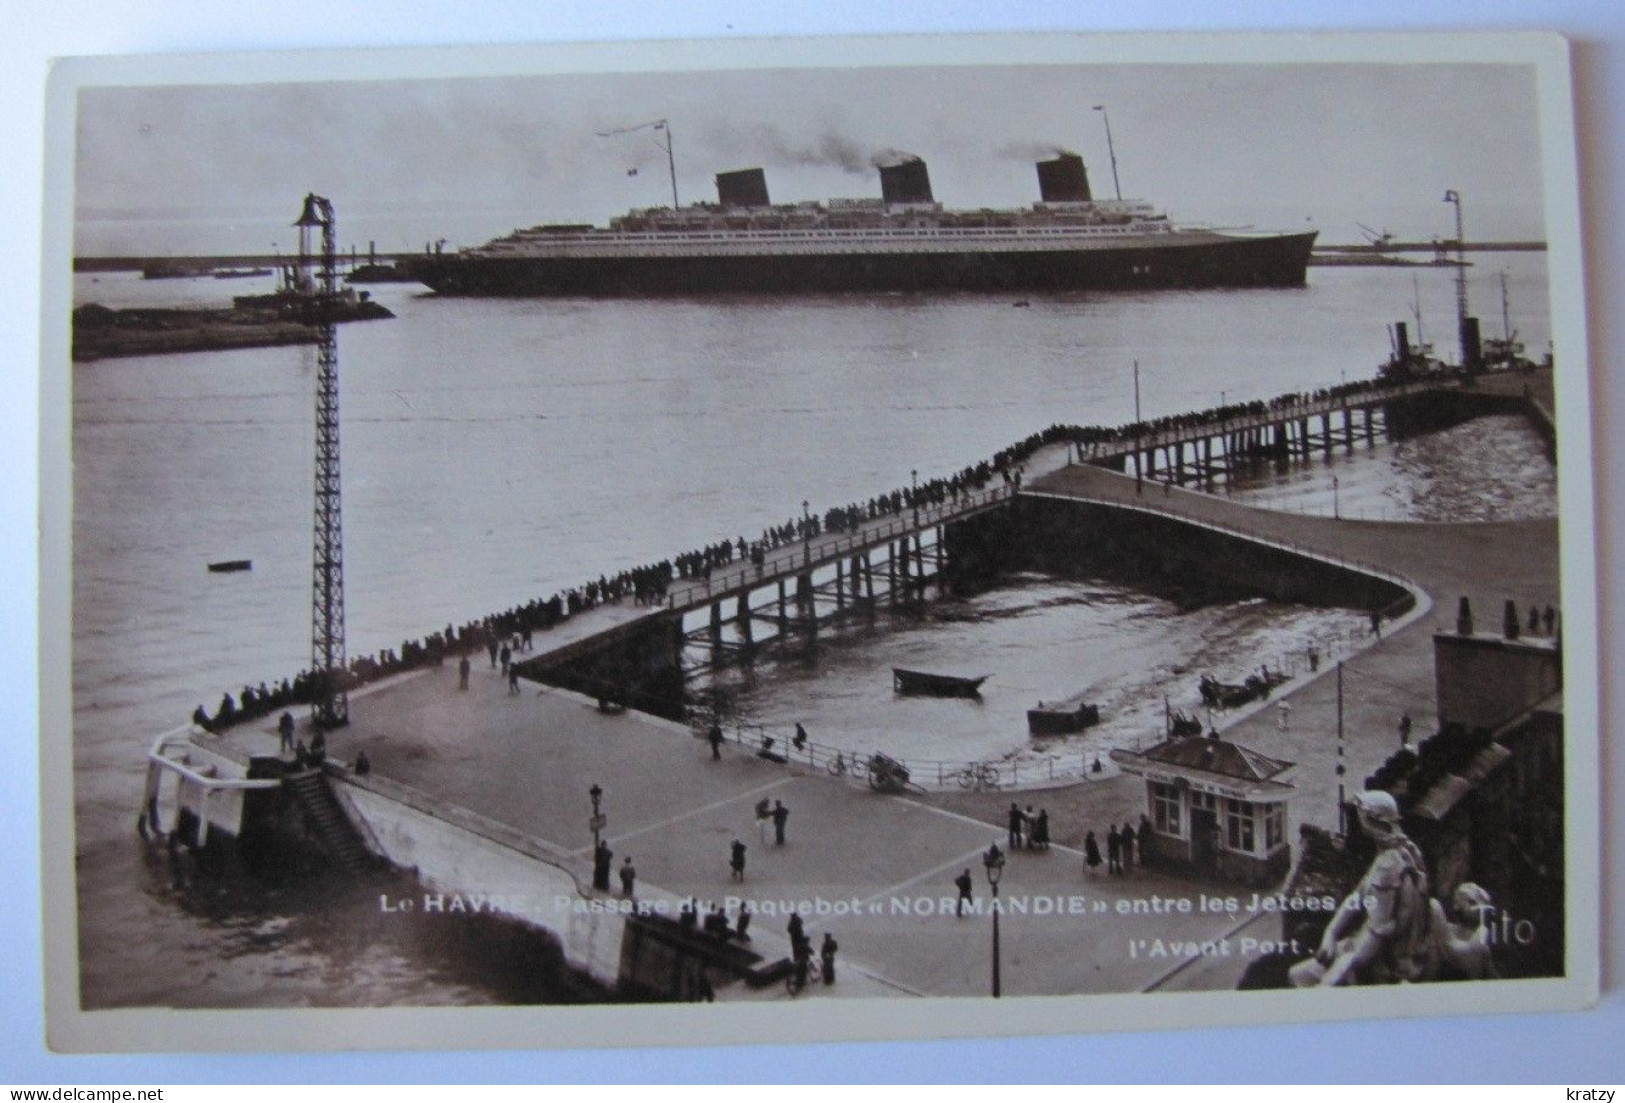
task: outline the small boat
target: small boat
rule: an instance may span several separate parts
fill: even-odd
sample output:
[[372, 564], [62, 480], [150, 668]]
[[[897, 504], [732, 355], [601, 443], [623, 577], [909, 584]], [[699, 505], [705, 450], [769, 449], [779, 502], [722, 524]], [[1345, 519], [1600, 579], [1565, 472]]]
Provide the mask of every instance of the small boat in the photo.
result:
[[257, 267], [253, 268], [216, 270], [213, 274], [215, 279], [234, 279], [269, 276], [273, 274], [273, 269], [266, 267]]
[[207, 566], [208, 571], [215, 573], [226, 573], [246, 571], [251, 570], [253, 561], [246, 559], [211, 562]]
[[1079, 732], [1100, 723], [1099, 707], [1084, 702], [1081, 696], [1062, 701], [1049, 703], [1040, 702], [1037, 708], [1028, 710], [1027, 715], [1030, 736], [1070, 734]]
[[901, 668], [893, 668], [894, 690], [900, 694], [946, 697], [978, 697], [980, 686], [990, 675], [972, 678], [915, 671]]
[[1199, 690], [1202, 701], [1207, 706], [1227, 709], [1238, 707], [1258, 698], [1267, 698], [1273, 689], [1290, 679], [1284, 671], [1271, 671], [1266, 667], [1260, 667], [1261, 674], [1250, 674], [1239, 684], [1222, 682], [1209, 675], [1203, 675], [1199, 682]]

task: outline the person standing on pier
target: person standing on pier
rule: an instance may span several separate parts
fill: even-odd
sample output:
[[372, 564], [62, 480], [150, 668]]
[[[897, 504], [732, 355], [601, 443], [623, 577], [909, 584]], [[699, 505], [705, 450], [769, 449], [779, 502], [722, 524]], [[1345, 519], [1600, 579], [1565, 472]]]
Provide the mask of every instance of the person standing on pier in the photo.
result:
[[1007, 822], [1008, 836], [1008, 849], [1013, 852], [1021, 846], [1023, 826], [1023, 815], [1017, 803], [1012, 802], [1009, 809]]
[[1084, 845], [1086, 873], [1092, 877], [1102, 862], [1099, 846], [1093, 830], [1087, 832]]
[[785, 842], [785, 834], [789, 811], [779, 800], [775, 800], [772, 813], [772, 819], [774, 827], [775, 845], [783, 846]]
[[823, 984], [827, 986], [833, 984], [835, 979], [835, 959], [838, 945], [831, 932], [825, 932], [822, 941], [820, 951]]
[[597, 890], [604, 892], [610, 891], [610, 877], [612, 866], [613, 852], [601, 839], [596, 845], [594, 857], [593, 880], [593, 887]]
[[967, 867], [954, 881], [958, 894], [956, 902], [956, 917], [963, 917], [965, 905], [972, 902], [972, 894], [973, 880]]
[[623, 896], [630, 899], [634, 896], [636, 872], [629, 855], [625, 860], [619, 872], [619, 876]]
[[1107, 840], [1108, 874], [1122, 873], [1121, 860], [1121, 838], [1115, 825], [1111, 825], [1108, 833]]
[[290, 754], [294, 751], [294, 737], [296, 726], [292, 713], [285, 710], [278, 722], [279, 742], [279, 753]]
[[737, 839], [732, 840], [730, 864], [731, 879], [743, 882], [745, 874], [747, 846]]

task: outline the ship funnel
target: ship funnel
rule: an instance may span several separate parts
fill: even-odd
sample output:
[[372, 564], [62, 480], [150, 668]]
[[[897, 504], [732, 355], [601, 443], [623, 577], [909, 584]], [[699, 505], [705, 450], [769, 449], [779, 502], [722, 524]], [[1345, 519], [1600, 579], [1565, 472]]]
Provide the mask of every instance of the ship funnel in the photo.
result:
[[879, 165], [883, 201], [888, 204], [932, 203], [933, 199], [926, 163], [920, 158], [910, 155], [904, 155], [892, 162]]
[[715, 179], [720, 205], [724, 207], [765, 207], [770, 205], [764, 171], [760, 167], [716, 174]]
[[1080, 155], [1061, 151], [1054, 159], [1036, 162], [1041, 200], [1045, 202], [1090, 202], [1092, 198], [1084, 163]]

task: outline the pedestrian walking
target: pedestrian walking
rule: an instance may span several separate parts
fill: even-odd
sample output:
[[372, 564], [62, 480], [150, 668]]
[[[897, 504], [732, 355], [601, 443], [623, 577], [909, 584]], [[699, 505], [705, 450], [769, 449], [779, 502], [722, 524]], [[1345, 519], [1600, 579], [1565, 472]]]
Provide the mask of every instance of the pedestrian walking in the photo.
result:
[[1549, 637], [1555, 635], [1555, 629], [1556, 615], [1552, 606], [1548, 604], [1544, 608], [1543, 616], [1544, 634]]
[[731, 852], [730, 865], [732, 880], [743, 881], [745, 872], [747, 847], [740, 840], [733, 839], [731, 846]]
[[521, 692], [519, 674], [517, 664], [510, 666], [508, 671], [509, 685], [509, 695], [519, 695]]
[[775, 845], [783, 846], [785, 842], [785, 833], [789, 811], [779, 800], [775, 800], [772, 813], [772, 820], [774, 828]]
[[1112, 825], [1109, 830], [1107, 840], [1108, 874], [1122, 873], [1121, 862], [1121, 839], [1116, 826]]
[[1046, 809], [1040, 809], [1033, 825], [1032, 836], [1032, 844], [1035, 849], [1045, 850], [1049, 849], [1049, 818]]
[[594, 856], [593, 887], [597, 890], [605, 892], [610, 891], [610, 878], [612, 867], [613, 853], [607, 845], [601, 841], [596, 846]]
[[501, 670], [506, 675], [509, 668], [512, 652], [507, 644], [502, 644], [499, 654]]
[[1382, 619], [1380, 610], [1374, 609], [1370, 613], [1370, 618], [1371, 632], [1373, 636], [1379, 639], [1381, 638], [1381, 621]]
[[1311, 673], [1318, 671], [1320, 656], [1318, 649], [1311, 645], [1308, 649], [1307, 656], [1308, 666]]
[[724, 736], [720, 723], [713, 720], [708, 731], [707, 737], [711, 750], [713, 762], [721, 759], [720, 749], [724, 741]]
[[833, 985], [835, 978], [835, 959], [838, 948], [838, 944], [830, 932], [825, 932], [821, 943], [820, 952], [823, 985]]
[[1133, 854], [1136, 838], [1134, 829], [1131, 823], [1125, 821], [1119, 836], [1123, 872], [1127, 872], [1133, 861]]
[[1102, 861], [1100, 850], [1093, 830], [1087, 832], [1084, 845], [1086, 871], [1091, 877], [1095, 874]]
[[464, 691], [468, 690], [471, 670], [471, 663], [468, 654], [465, 652], [460, 659], [458, 668], [459, 674], [459, 689]]
[[758, 828], [759, 841], [765, 845], [767, 841], [767, 830], [771, 817], [771, 806], [769, 800], [764, 797], [755, 805], [755, 815]]
[[291, 712], [285, 711], [278, 721], [279, 743], [279, 753], [290, 754], [294, 751], [294, 739], [296, 724]]
[[493, 637], [487, 641], [487, 648], [490, 658], [491, 668], [496, 669], [498, 658], [498, 641]]
[[956, 904], [956, 917], [963, 917], [965, 905], [972, 902], [973, 879], [967, 867], [954, 881], [958, 894]]
[[1034, 839], [1033, 835], [1036, 825], [1036, 816], [1033, 806], [1029, 804], [1023, 812], [1023, 822], [1025, 830], [1024, 846], [1028, 849], [1032, 849], [1034, 845]]
[[623, 896], [629, 898], [633, 897], [635, 886], [636, 872], [631, 859], [628, 855], [619, 871], [619, 877]]
[[792, 740], [792, 745], [795, 750], [800, 751], [804, 749], [808, 741], [808, 734], [803, 725], [799, 721], [795, 725], [795, 731]]
[[749, 942], [748, 930], [753, 916], [751, 905], [747, 902], [742, 904], [740, 912], [736, 920], [735, 935], [740, 942]]
[[793, 951], [807, 943], [803, 921], [799, 913], [792, 913], [787, 925], [787, 932]]
[[1151, 843], [1153, 832], [1152, 824], [1148, 816], [1142, 813], [1138, 830], [1138, 848], [1140, 864], [1144, 867], [1148, 865], [1148, 856], [1151, 851]]
[[1009, 809], [1007, 822], [1008, 832], [1008, 850], [1013, 851], [1020, 847], [1022, 838], [1023, 820], [1023, 815], [1017, 803], [1012, 802]]
[[1399, 722], [1399, 727], [1400, 743], [1402, 748], [1408, 746], [1410, 742], [1410, 736], [1413, 724], [1412, 719], [1408, 711], [1404, 711]]

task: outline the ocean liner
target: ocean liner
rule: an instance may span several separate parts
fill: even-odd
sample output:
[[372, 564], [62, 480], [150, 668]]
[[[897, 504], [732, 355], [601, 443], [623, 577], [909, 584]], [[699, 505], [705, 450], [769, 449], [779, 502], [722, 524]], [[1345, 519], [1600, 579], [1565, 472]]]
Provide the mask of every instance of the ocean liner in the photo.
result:
[[1041, 200], [1028, 209], [946, 210], [933, 199], [926, 163], [905, 154], [879, 166], [882, 197], [772, 204], [764, 171], [758, 167], [717, 174], [718, 202], [635, 210], [612, 220], [607, 229], [588, 225], [538, 225], [456, 253], [432, 252], [402, 262], [408, 272], [442, 294], [485, 296], [610, 296], [928, 290], [1003, 291], [1268, 287], [1302, 286], [1315, 233], [1255, 233], [1180, 226], [1142, 200], [1094, 199], [1082, 157], [1065, 153], [1037, 164]]

